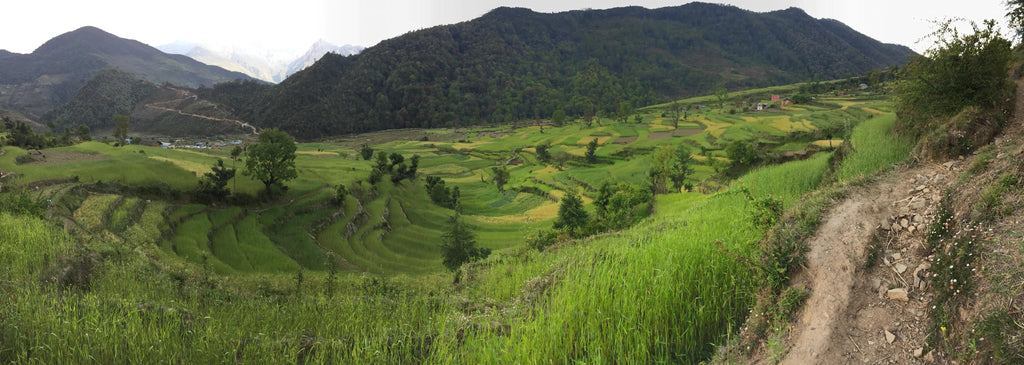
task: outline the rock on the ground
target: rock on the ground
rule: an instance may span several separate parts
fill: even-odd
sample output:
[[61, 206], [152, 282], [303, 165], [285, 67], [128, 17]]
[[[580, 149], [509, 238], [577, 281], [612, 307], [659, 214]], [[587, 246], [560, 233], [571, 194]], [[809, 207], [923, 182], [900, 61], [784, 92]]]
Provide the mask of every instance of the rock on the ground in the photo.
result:
[[914, 356], [920, 358], [923, 354], [924, 349], [922, 348], [918, 348], [913, 351]]
[[892, 333], [891, 332], [886, 330], [884, 333], [886, 340], [889, 344], [892, 344], [895, 340], [896, 336]]
[[891, 289], [887, 291], [887, 297], [892, 300], [897, 300], [905, 302], [909, 302], [909, 298], [907, 290], [903, 288], [894, 288], [896, 289]]
[[894, 266], [894, 268], [897, 272], [901, 274], [905, 272], [908, 268], [907, 265], [906, 265], [902, 263], [896, 263]]

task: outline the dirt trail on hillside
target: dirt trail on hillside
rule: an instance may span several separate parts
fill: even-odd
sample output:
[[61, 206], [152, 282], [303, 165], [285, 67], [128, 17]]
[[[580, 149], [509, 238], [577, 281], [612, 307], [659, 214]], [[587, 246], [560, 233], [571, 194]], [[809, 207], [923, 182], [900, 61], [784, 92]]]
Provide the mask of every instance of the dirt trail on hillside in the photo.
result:
[[[812, 239], [808, 242], [807, 267], [793, 278], [792, 285], [807, 287], [811, 294], [786, 340], [788, 350], [781, 364], [845, 364], [849, 363], [892, 364], [944, 363], [947, 355], [924, 352], [929, 323], [928, 313], [934, 296], [929, 281], [932, 258], [926, 248], [926, 233], [942, 191], [946, 190], [969, 163], [968, 159], [925, 164], [892, 173], [869, 185], [857, 188], [845, 201], [831, 209]], [[1007, 128], [1008, 134], [1024, 126], [1024, 84], [1018, 82], [1014, 121]], [[867, 265], [868, 247], [876, 241], [881, 249], [875, 261]]]
[[197, 99], [197, 96], [188, 92], [183, 90], [175, 89], [181, 98], [163, 102], [150, 103], [144, 106], [148, 108], [172, 112], [185, 116], [209, 120], [213, 121], [233, 123], [243, 128], [251, 129], [253, 135], [258, 135], [259, 133], [258, 129], [254, 126], [244, 121], [233, 119], [218, 118], [204, 115], [184, 112], [173, 107], [178, 105], [186, 99]]
[[[794, 285], [807, 287], [812, 291], [789, 336], [790, 347], [781, 364], [885, 363], [890, 360], [902, 363], [915, 360], [913, 350], [922, 346], [927, 304], [931, 298], [910, 275], [924, 276], [922, 270], [916, 269], [926, 258], [917, 256], [924, 244], [924, 237], [933, 207], [939, 199], [939, 193], [950, 182], [954, 163], [943, 165], [926, 165], [892, 173], [869, 185], [859, 188], [844, 201], [833, 208], [808, 244], [807, 267], [793, 278]], [[879, 239], [883, 249], [878, 258], [888, 263], [866, 267], [868, 246]], [[901, 341], [894, 340], [898, 333]]]

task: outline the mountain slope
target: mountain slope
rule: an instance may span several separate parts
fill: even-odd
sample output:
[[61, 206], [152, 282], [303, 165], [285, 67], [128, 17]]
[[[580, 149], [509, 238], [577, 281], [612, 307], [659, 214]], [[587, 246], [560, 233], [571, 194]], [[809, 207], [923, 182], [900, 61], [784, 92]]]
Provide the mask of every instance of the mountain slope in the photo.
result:
[[312, 65], [327, 53], [333, 53], [344, 56], [348, 56], [357, 54], [362, 51], [365, 47], [349, 45], [339, 46], [335, 45], [323, 40], [319, 40], [311, 46], [307, 52], [296, 59], [289, 63], [284, 73], [284, 79]]
[[[233, 105], [245, 118], [265, 127], [280, 127], [302, 138], [391, 128], [428, 127], [474, 123], [498, 123], [531, 118], [549, 117], [555, 110], [564, 109], [570, 116], [618, 114], [632, 105], [645, 105], [670, 98], [708, 93], [722, 87], [733, 89], [797, 82], [814, 78], [837, 78], [903, 63], [906, 55], [915, 54], [906, 47], [882, 44], [832, 20], [818, 20], [795, 8], [768, 13], [756, 13], [729, 6], [697, 3], [653, 10], [636, 7], [543, 14], [524, 9], [498, 8], [473, 21], [425, 29], [387, 40], [354, 56], [327, 55], [312, 67], [298, 73], [244, 105]], [[214, 91], [211, 98], [228, 99]]]
[[0, 97], [0, 106], [6, 105], [11, 108], [35, 117], [69, 100], [81, 86], [101, 69], [112, 66], [137, 75], [142, 79], [155, 83], [169, 83], [181, 86], [194, 87], [239, 79], [250, 79], [246, 75], [203, 64], [190, 58], [179, 55], [169, 55], [137, 41], [120, 38], [94, 27], [84, 27], [51, 39], [30, 54], [6, 54], [0, 58], [0, 84], [12, 91]]

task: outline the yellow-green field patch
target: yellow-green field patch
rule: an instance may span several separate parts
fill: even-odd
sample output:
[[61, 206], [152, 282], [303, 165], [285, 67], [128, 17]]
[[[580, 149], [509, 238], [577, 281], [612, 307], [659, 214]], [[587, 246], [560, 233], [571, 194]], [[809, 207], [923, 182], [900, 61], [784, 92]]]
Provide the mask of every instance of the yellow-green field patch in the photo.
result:
[[710, 119], [706, 117], [702, 117], [701, 122], [706, 125], [705, 131], [716, 137], [720, 137], [724, 132], [727, 129], [734, 124], [728, 123], [715, 121]]
[[861, 109], [868, 112], [876, 114], [885, 114], [888, 113], [880, 110], [867, 107], [862, 107]]
[[208, 172], [212, 171], [210, 166], [195, 162], [181, 160], [175, 159], [159, 156], [148, 156], [149, 158], [161, 161], [169, 162], [185, 170], [190, 171], [196, 174], [196, 176], [200, 176]]
[[325, 151], [297, 151], [296, 154], [312, 155], [317, 156], [323, 156], [338, 157], [338, 156], [337, 152]]
[[467, 183], [480, 182], [480, 175], [476, 174], [471, 174], [459, 177], [449, 178], [444, 178], [445, 183]]
[[418, 169], [419, 173], [430, 175], [458, 175], [466, 173], [470, 171], [468, 168], [459, 165], [453, 164], [442, 164], [440, 165], [434, 166], [427, 168], [422, 168]]
[[88, 229], [95, 229], [103, 225], [103, 215], [120, 196], [112, 194], [99, 194], [97, 195], [90, 195], [73, 214], [74, 219], [80, 224]]
[[835, 139], [831, 140], [818, 140], [811, 143], [813, 144], [824, 148], [833, 147], [837, 147], [842, 144], [844, 140], [840, 139]]

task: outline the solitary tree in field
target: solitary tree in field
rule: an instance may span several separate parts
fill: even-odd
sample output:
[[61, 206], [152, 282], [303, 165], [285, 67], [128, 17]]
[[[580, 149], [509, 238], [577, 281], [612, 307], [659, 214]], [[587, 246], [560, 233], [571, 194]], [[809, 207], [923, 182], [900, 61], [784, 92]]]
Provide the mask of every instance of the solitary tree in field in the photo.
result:
[[562, 126], [566, 118], [566, 114], [564, 110], [559, 109], [559, 110], [554, 111], [551, 118], [551, 121], [553, 125], [558, 127]]
[[549, 150], [551, 146], [550, 142], [546, 142], [536, 146], [536, 154], [537, 158], [540, 162], [547, 163], [551, 158]]
[[448, 270], [453, 272], [459, 269], [463, 264], [487, 257], [490, 254], [491, 250], [487, 248], [480, 248], [476, 247], [476, 239], [475, 235], [466, 224], [460, 221], [458, 212], [451, 217], [448, 229], [442, 236], [442, 252], [443, 264]]
[[297, 173], [295, 168], [296, 146], [293, 138], [285, 132], [273, 128], [261, 132], [257, 143], [249, 146], [246, 156], [246, 168], [244, 174], [264, 182], [267, 193], [271, 192], [271, 187], [297, 177]]
[[199, 182], [199, 191], [203, 199], [208, 199], [214, 201], [220, 201], [227, 197], [229, 192], [225, 185], [236, 175], [236, 169], [225, 167], [222, 160], [218, 159], [216, 164], [212, 168], [211, 172], [205, 173]]
[[507, 167], [503, 165], [504, 166], [498, 167], [491, 167], [494, 174], [492, 180], [497, 187], [500, 192], [504, 192], [504, 186], [508, 181], [510, 177]]
[[589, 215], [584, 209], [582, 200], [573, 192], [568, 192], [561, 200], [558, 213], [557, 218], [553, 225], [554, 229], [565, 229], [573, 236], [581, 235], [589, 220]]
[[128, 137], [128, 131], [130, 120], [128, 116], [122, 115], [114, 115], [113, 120], [115, 127], [113, 134], [117, 142], [123, 145]]
[[360, 155], [363, 159], [369, 161], [372, 157], [374, 152], [373, 149], [369, 146], [365, 144], [363, 144], [360, 150]]
[[592, 164], [597, 162], [596, 151], [598, 146], [598, 142], [597, 138], [593, 138], [591, 142], [588, 143], [586, 152], [585, 157], [586, 162]]
[[725, 101], [729, 97], [728, 90], [724, 87], [716, 91], [715, 95], [719, 102], [719, 105], [721, 108]]
[[[232, 168], [235, 169], [236, 167], [236, 163], [239, 157], [243, 152], [243, 148], [240, 146], [236, 145], [229, 154], [232, 156]], [[235, 179], [234, 182], [233, 192], [237, 194], [237, 179]]]
[[675, 146], [670, 145], [661, 147], [655, 152], [650, 175], [654, 193], [659, 194], [663, 194], [671, 191], [667, 187], [667, 182], [671, 180], [673, 188], [671, 192], [679, 192], [680, 188], [684, 186], [686, 180], [692, 172], [691, 166], [692, 160], [689, 150], [681, 145]]

